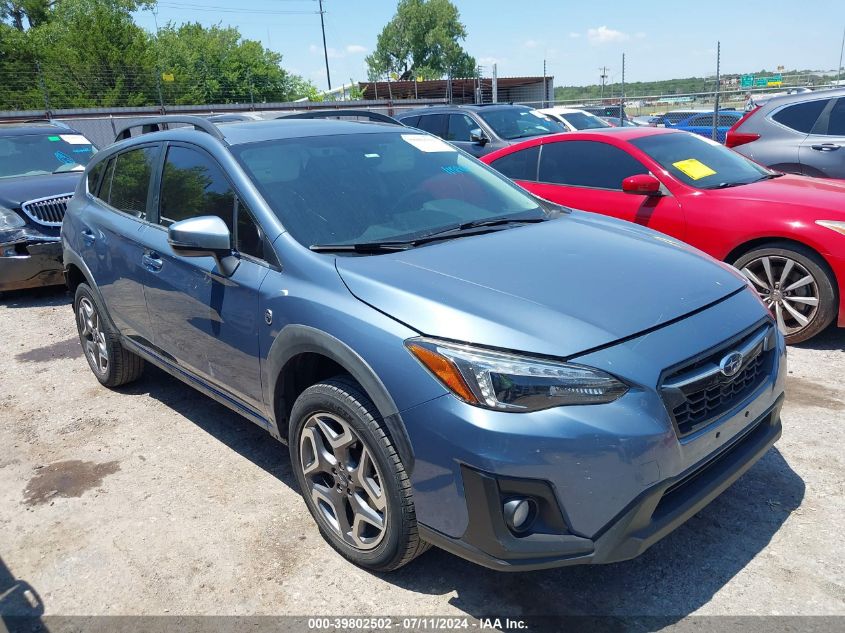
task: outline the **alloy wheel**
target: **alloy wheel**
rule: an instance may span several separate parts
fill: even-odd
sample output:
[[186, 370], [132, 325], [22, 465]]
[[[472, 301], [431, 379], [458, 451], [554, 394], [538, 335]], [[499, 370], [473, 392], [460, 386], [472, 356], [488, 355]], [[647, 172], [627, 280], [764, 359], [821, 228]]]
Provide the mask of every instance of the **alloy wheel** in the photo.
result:
[[359, 550], [372, 550], [384, 539], [387, 527], [387, 498], [382, 484], [383, 478], [370, 450], [352, 427], [338, 416], [324, 412], [311, 415], [305, 422], [300, 438], [300, 464], [314, 505], [326, 523], [345, 543]]
[[781, 332], [785, 335], [795, 334], [809, 325], [815, 317], [819, 307], [819, 288], [816, 280], [808, 270], [799, 262], [788, 257], [775, 255], [768, 255], [751, 260], [742, 269], [742, 273], [752, 282], [760, 297], [774, 314]]
[[86, 297], [82, 297], [79, 301], [77, 316], [80, 335], [85, 353], [92, 365], [102, 375], [107, 373], [109, 366], [108, 350], [104, 333], [101, 328], [101, 323], [99, 315], [93, 303]]

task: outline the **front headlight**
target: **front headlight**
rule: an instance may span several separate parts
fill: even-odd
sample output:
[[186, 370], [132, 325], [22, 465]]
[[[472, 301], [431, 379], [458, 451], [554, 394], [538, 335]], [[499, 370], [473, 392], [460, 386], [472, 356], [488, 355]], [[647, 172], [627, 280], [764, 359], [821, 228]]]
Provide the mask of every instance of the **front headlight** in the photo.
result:
[[25, 226], [25, 221], [15, 212], [5, 207], [0, 206], [0, 230], [17, 228]]
[[845, 222], [840, 221], [817, 220], [816, 224], [830, 229], [845, 235]]
[[628, 391], [628, 386], [614, 377], [600, 370], [575, 364], [551, 361], [514, 354], [498, 352], [425, 338], [413, 338], [405, 342], [409, 351], [455, 395], [469, 404], [492, 409], [519, 412], [535, 411], [559, 406], [608, 403], [617, 399]]

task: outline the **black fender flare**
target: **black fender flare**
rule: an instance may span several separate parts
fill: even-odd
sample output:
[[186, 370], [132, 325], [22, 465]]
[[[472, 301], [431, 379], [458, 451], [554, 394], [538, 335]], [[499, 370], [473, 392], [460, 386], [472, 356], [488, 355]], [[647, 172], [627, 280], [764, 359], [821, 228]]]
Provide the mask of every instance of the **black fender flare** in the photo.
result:
[[361, 356], [345, 343], [324, 331], [304, 325], [286, 325], [275, 339], [269, 351], [262, 376], [265, 401], [270, 409], [279, 438], [287, 436], [286, 428], [283, 433], [280, 425], [287, 424], [287, 420], [277, 419], [275, 405], [280, 395], [276, 393], [279, 376], [287, 363], [297, 355], [305, 353], [317, 353], [330, 359], [345, 369], [356, 380], [373, 402], [386, 429], [409, 474], [413, 470], [414, 454], [404, 423], [393, 399], [377, 374]]

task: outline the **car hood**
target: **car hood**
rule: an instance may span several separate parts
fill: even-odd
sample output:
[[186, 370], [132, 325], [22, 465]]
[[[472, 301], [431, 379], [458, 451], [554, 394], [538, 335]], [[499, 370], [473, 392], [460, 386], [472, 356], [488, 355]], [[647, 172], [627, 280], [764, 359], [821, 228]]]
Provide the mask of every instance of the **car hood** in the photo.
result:
[[59, 174], [4, 178], [0, 178], [0, 205], [10, 208], [17, 208], [25, 201], [67, 193], [74, 192], [83, 172], [79, 171]]
[[769, 203], [779, 203], [791, 209], [798, 207], [805, 209], [811, 207], [825, 212], [825, 217], [820, 219], [845, 219], [845, 207], [843, 203], [845, 196], [845, 180], [815, 178], [792, 175], [785, 175], [774, 179], [761, 181], [718, 191], [727, 198]]
[[746, 281], [736, 271], [681, 243], [656, 232], [610, 218], [582, 212], [575, 212], [551, 221], [437, 243], [402, 252], [370, 257], [340, 257], [335, 260], [338, 272], [354, 296], [425, 335], [526, 352], [566, 357], [628, 337], [686, 315], [721, 299], [744, 287]]

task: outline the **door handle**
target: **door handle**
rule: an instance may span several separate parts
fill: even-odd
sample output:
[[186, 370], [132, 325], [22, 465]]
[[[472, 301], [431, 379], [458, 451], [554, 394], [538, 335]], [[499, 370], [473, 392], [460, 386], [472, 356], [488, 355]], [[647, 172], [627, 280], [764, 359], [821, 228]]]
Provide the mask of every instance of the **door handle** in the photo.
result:
[[96, 236], [92, 230], [87, 228], [82, 231], [82, 235], [83, 241], [87, 246], [93, 245], [96, 240]]
[[154, 251], [148, 252], [150, 253], [145, 253], [142, 257], [142, 262], [145, 268], [153, 272], [158, 272], [162, 269], [163, 262], [160, 258], [159, 254]]
[[825, 143], [821, 144], [815, 144], [810, 147], [814, 150], [821, 151], [834, 151], [839, 149], [840, 147], [839, 145], [832, 143]]

